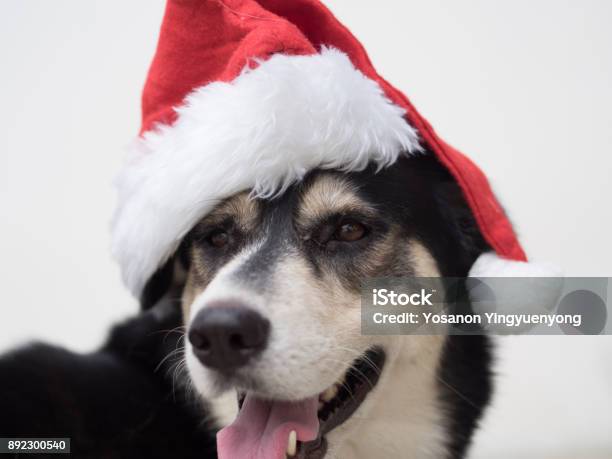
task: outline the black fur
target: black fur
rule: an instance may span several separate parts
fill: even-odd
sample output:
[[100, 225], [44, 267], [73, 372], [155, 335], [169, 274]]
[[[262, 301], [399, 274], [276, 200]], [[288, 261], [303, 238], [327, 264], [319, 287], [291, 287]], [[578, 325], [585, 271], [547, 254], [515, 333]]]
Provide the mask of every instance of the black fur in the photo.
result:
[[[143, 311], [136, 317], [114, 328], [104, 346], [98, 352], [82, 355], [47, 345], [35, 344], [0, 357], [0, 437], [71, 437], [73, 457], [216, 458], [213, 424], [205, 424], [206, 411], [197, 400], [189, 400], [185, 387], [173, 380], [173, 358], [165, 358], [179, 346], [181, 318], [178, 304], [166, 304], [160, 300], [171, 284], [172, 260], [149, 281], [141, 302]], [[477, 257], [488, 249], [458, 188], [449, 175], [430, 155], [402, 161], [376, 175], [369, 170], [352, 175], [365, 199], [376, 202], [388, 214], [400, 219], [402, 226], [425, 244], [437, 261], [443, 275], [464, 277]], [[491, 395], [490, 363], [491, 353], [487, 336], [450, 336], [447, 342], [439, 371], [441, 401], [449, 415], [450, 459], [463, 457], [477, 422]]]
[[160, 365], [166, 356], [176, 348], [179, 335], [175, 328], [181, 325], [179, 310], [176, 306], [161, 319], [156, 317], [160, 311], [151, 310], [114, 328], [104, 346], [97, 352], [82, 355], [44, 344], [35, 344], [4, 355], [0, 360], [0, 437], [71, 437], [72, 457], [105, 458], [212, 458], [216, 456], [214, 434], [210, 426], [203, 422], [203, 409], [194, 401], [189, 401], [184, 386], [173, 384], [174, 359], [170, 358]]

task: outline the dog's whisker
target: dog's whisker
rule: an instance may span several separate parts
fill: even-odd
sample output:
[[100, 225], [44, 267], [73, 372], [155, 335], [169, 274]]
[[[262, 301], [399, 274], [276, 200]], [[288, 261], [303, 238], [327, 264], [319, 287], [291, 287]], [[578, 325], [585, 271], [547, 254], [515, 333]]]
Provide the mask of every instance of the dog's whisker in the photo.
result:
[[153, 335], [163, 333], [169, 333], [178, 332], [178, 333], [186, 331], [187, 327], [183, 325], [179, 326], [178, 326], [171, 329], [162, 329], [156, 330], [150, 333], [150, 335]]
[[[467, 403], [473, 407], [478, 409], [480, 407], [468, 397], [447, 381], [441, 376], [436, 372], [435, 376], [437, 380]], [[426, 370], [427, 370], [426, 366], [421, 363], [418, 359], [415, 363], [416, 365], [420, 365]]]
[[357, 356], [372, 368], [379, 376], [382, 370], [365, 352], [346, 347], [338, 345], [334, 348], [343, 350], [354, 353]]
[[167, 330], [166, 329], [158, 330], [154, 331], [149, 334], [149, 336], [155, 336], [153, 335], [164, 333], [164, 335], [161, 342], [165, 343], [169, 336], [169, 335], [174, 334], [178, 334], [182, 337], [186, 332], [186, 327], [184, 326], [177, 326], [177, 327]]
[[[349, 394], [354, 400], [354, 395], [352, 391], [348, 385], [347, 384], [344, 378], [343, 377], [341, 384], [346, 390]], [[335, 359], [328, 357], [324, 357], [324, 361], [337, 364], [345, 365], [345, 362]], [[351, 366], [353, 365], [349, 366], [349, 371], [355, 367]], [[359, 372], [363, 375], [364, 377], [363, 373]]]
[[176, 382], [179, 375], [180, 377], [180, 371], [181, 373], [182, 369], [186, 367], [186, 361], [183, 359], [180, 361], [175, 365], [172, 377], [172, 392], [174, 401], [176, 402]]
[[456, 388], [452, 385], [446, 381], [440, 376], [436, 375], [437, 380], [439, 381], [452, 391], [458, 396], [473, 407], [477, 409], [480, 407], [475, 403], [468, 397], [462, 393]]
[[174, 357], [175, 357], [181, 353], [184, 349], [183, 347], [179, 348], [176, 348], [167, 354], [159, 363], [155, 368], [153, 372], [157, 372], [162, 366], [165, 362]]

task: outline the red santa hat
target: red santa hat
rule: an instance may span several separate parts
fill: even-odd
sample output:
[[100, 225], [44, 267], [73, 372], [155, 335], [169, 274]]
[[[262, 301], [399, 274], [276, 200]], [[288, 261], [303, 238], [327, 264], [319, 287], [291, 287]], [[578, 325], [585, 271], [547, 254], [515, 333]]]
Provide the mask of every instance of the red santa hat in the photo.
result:
[[[486, 275], [489, 264], [499, 271], [526, 259], [508, 220], [492, 192], [486, 177], [468, 158], [441, 140], [426, 120], [415, 109], [406, 96], [378, 75], [360, 42], [318, 0], [168, 0], [156, 53], [142, 95], [142, 124], [141, 135], [117, 181], [119, 200], [112, 227], [113, 251], [120, 264], [125, 283], [137, 297], [151, 276], [173, 255], [186, 233], [221, 200], [244, 189], [252, 189], [255, 196], [269, 197], [281, 192], [314, 168], [330, 168], [356, 172], [370, 163], [388, 167], [399, 157], [427, 149], [446, 167], [459, 184], [485, 238], [497, 254], [477, 261], [479, 275]], [[520, 263], [523, 276], [526, 264]]]

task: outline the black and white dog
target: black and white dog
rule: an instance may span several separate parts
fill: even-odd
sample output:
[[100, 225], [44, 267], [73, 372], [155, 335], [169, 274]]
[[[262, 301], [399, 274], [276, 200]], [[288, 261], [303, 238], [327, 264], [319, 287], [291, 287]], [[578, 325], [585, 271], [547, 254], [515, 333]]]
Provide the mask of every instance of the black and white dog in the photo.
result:
[[105, 345], [94, 354], [82, 355], [39, 344], [5, 354], [0, 360], [0, 437], [71, 437], [74, 457], [148, 457], [205, 458], [218, 456], [265, 458], [464, 458], [476, 425], [491, 395], [490, 348], [487, 336], [363, 336], [360, 331], [360, 287], [366, 279], [385, 276], [466, 276], [477, 257], [489, 250], [456, 183], [431, 154], [402, 159], [378, 173], [372, 168], [359, 172], [314, 171], [303, 181], [271, 200], [251, 199], [247, 190], [222, 202], [190, 231], [176, 257], [150, 280], [142, 299], [143, 312], [113, 329]]

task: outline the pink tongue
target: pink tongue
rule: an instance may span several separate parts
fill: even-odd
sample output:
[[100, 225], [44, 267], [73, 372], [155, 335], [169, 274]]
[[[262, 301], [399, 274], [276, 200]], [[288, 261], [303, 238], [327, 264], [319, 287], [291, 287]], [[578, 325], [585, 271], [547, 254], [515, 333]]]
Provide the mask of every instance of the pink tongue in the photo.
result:
[[319, 427], [318, 414], [318, 395], [299, 402], [269, 401], [258, 399], [247, 394], [237, 418], [230, 425], [218, 432], [217, 437], [217, 447], [219, 459], [281, 459], [285, 458], [290, 431], [295, 430], [299, 441], [311, 441], [317, 437]]

